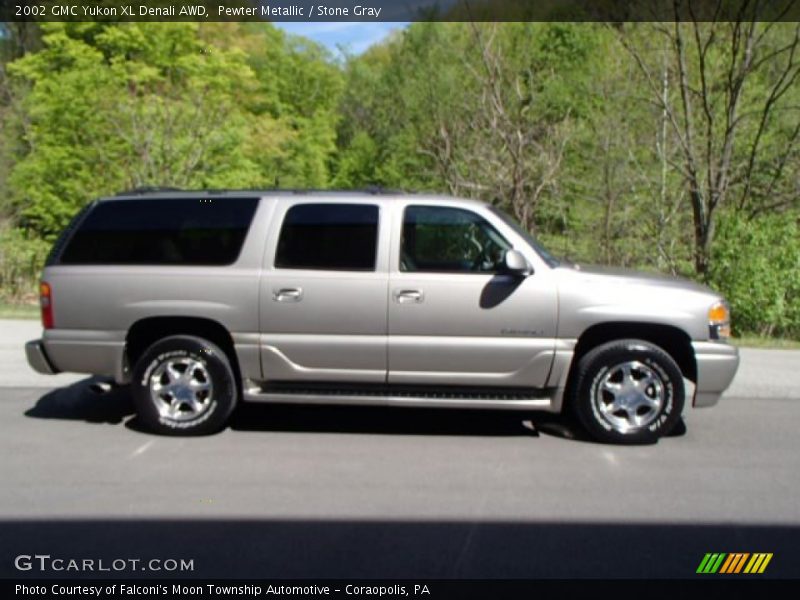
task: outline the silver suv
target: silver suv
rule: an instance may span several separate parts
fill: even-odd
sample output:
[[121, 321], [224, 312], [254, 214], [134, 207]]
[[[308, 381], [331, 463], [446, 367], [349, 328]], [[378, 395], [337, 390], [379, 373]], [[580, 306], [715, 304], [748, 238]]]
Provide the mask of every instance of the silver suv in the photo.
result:
[[368, 404], [489, 409], [572, 411], [595, 440], [622, 443], [652, 443], [678, 423], [687, 394], [695, 407], [714, 405], [733, 378], [739, 362], [737, 349], [729, 344], [729, 311], [723, 299], [708, 288], [686, 280], [559, 262], [504, 213], [488, 204], [442, 196], [370, 192], [150, 192], [128, 193], [95, 201], [78, 214], [54, 246], [40, 283], [44, 337], [25, 346], [29, 363], [42, 374], [68, 371], [107, 376], [119, 384], [130, 384], [140, 419], [154, 432], [183, 435], [221, 430], [239, 400], [291, 403]]

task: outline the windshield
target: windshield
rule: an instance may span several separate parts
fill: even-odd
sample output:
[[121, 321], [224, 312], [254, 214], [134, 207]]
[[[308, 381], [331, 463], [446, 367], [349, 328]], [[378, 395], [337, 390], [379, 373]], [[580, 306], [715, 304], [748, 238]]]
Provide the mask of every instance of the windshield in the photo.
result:
[[506, 224], [510, 227], [526, 241], [541, 257], [550, 267], [556, 267], [560, 264], [558, 259], [551, 254], [526, 230], [512, 217], [503, 211], [493, 206], [489, 206], [490, 210], [502, 220]]

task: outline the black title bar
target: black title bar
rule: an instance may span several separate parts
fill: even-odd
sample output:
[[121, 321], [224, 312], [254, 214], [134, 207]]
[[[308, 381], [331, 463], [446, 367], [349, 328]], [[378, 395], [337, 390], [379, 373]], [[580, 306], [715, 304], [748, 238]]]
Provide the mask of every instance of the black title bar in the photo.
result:
[[696, 592], [710, 597], [729, 598], [790, 597], [797, 589], [797, 580], [760, 580], [727, 578], [705, 579], [698, 578], [687, 580], [382, 580], [154, 580], [4, 580], [0, 586], [4, 598], [56, 598], [63, 599], [92, 598], [104, 600], [122, 598], [132, 599], [159, 598], [166, 600], [190, 598], [293, 599], [356, 599], [373, 598], [388, 599], [409, 598], [439, 600], [454, 598], [465, 600], [490, 598], [494, 600], [530, 598], [542, 599], [549, 598], [601, 597], [650, 599], [667, 598], [671, 600], [686, 592]]
[[341, 21], [345, 22], [482, 21], [486, 22], [521, 21], [624, 22], [639, 21], [732, 21], [747, 20], [776, 21], [800, 21], [800, 0], [195, 0], [0, 0], [0, 21], [12, 22], [33, 21], [251, 21], [320, 22]]

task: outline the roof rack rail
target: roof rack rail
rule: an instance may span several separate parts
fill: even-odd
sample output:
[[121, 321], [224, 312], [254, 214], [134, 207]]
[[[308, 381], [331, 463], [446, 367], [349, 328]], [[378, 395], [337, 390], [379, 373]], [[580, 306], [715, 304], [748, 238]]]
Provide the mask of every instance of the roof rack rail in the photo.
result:
[[251, 193], [272, 193], [295, 194], [358, 193], [376, 195], [393, 195], [408, 194], [403, 190], [390, 189], [375, 185], [361, 188], [346, 189], [300, 188], [246, 188], [242, 189], [230, 188], [214, 189], [216, 188], [196, 189], [192, 190], [166, 186], [142, 186], [122, 191], [114, 195], [118, 196], [142, 195], [163, 192], [179, 192], [203, 194]]
[[406, 194], [406, 191], [385, 188], [381, 186], [376, 185], [374, 186], [366, 186], [362, 188], [271, 188], [260, 190], [266, 192], [280, 192], [297, 194], [330, 193], [363, 193], [375, 195], [386, 194]]
[[183, 191], [179, 188], [164, 186], [142, 186], [122, 191], [117, 193], [116, 196], [137, 195], [157, 192], [176, 191]]
[[394, 190], [378, 185], [369, 185], [362, 188], [291, 188], [287, 187], [283, 188], [279, 187], [265, 188], [224, 188], [218, 189], [210, 188], [199, 190], [173, 190], [171, 191], [192, 192], [192, 191], [205, 194], [224, 194], [230, 192], [251, 192], [270, 193], [293, 194], [341, 194], [354, 193], [378, 195], [381, 194], [408, 194], [403, 190]]
[[402, 190], [398, 190], [384, 187], [379, 185], [372, 185], [364, 188], [365, 192], [376, 195], [385, 194], [405, 194], [406, 192]]

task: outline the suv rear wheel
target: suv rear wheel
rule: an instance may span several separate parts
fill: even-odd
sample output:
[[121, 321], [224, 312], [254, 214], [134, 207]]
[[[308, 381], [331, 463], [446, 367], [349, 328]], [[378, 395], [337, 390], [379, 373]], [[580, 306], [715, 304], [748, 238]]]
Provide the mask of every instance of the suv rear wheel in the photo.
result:
[[580, 422], [592, 437], [603, 442], [626, 444], [654, 443], [674, 427], [680, 418], [685, 396], [682, 373], [672, 357], [660, 348], [644, 340], [626, 339], [609, 342], [591, 350], [580, 359], [573, 384], [571, 402]]
[[139, 417], [147, 428], [158, 433], [173, 435], [196, 435], [213, 433], [223, 428], [236, 404], [238, 395], [235, 376], [228, 357], [218, 346], [202, 338], [185, 335], [176, 335], [159, 340], [145, 351], [135, 365], [132, 380], [132, 393]]

